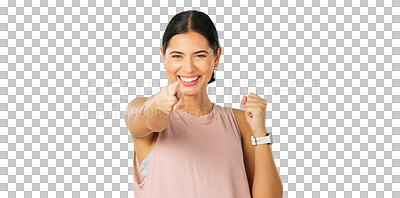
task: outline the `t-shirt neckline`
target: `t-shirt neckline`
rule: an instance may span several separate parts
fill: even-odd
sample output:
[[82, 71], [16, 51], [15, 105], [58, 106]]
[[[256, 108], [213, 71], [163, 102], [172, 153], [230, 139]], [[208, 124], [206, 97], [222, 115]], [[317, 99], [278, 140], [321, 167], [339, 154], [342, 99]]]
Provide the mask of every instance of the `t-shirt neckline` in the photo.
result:
[[211, 113], [204, 115], [200, 116], [196, 116], [190, 113], [186, 112], [181, 109], [174, 110], [178, 113], [186, 118], [195, 119], [205, 119], [212, 118], [215, 114], [217, 110], [218, 106], [216, 103], [213, 103], [213, 107], [211, 111]]

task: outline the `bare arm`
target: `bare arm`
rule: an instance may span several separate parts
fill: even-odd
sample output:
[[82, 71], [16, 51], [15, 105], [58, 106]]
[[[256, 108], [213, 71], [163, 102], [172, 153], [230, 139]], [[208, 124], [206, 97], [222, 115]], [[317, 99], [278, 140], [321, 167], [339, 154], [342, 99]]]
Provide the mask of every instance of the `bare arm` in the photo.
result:
[[137, 98], [130, 102], [125, 112], [125, 122], [129, 131], [134, 138], [138, 138], [145, 137], [149, 135], [154, 132], [160, 132], [167, 127], [169, 120], [169, 115], [158, 110], [155, 98], [156, 94], [148, 98], [146, 97], [141, 97]]
[[[264, 198], [281, 198], [283, 195], [283, 186], [273, 158], [272, 150], [271, 149], [271, 145], [266, 144], [264, 145], [258, 145], [254, 147], [255, 153], [255, 166], [252, 190], [252, 196], [255, 198], [263, 197]], [[265, 131], [261, 131], [259, 132], [254, 132], [254, 137], [261, 137], [268, 133]]]
[[137, 98], [131, 102], [128, 106], [125, 114], [125, 118], [126, 124], [133, 138], [138, 138], [145, 137], [154, 132], [161, 132], [168, 126], [170, 114], [172, 110], [184, 107], [184, 100], [179, 90], [180, 85], [178, 81], [174, 83], [164, 87], [157, 93], [148, 98], [142, 97]]
[[159, 132], [163, 130], [168, 126], [170, 114], [168, 114], [162, 111], [158, 108], [157, 109], [156, 95], [152, 95], [146, 102], [142, 111], [144, 111], [145, 116], [145, 120], [147, 124], [148, 127], [154, 131]]

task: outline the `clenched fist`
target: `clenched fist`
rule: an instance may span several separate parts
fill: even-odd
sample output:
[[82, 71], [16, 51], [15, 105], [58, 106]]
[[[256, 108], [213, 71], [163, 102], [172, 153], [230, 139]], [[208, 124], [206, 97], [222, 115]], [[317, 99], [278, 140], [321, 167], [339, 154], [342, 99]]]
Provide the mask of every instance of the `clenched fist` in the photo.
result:
[[265, 124], [266, 116], [266, 111], [267, 103], [264, 99], [253, 93], [250, 93], [249, 96], [244, 96], [241, 101], [242, 106], [244, 107], [245, 115], [247, 121], [250, 126], [253, 133], [254, 135], [254, 132], [265, 132], [266, 130]]

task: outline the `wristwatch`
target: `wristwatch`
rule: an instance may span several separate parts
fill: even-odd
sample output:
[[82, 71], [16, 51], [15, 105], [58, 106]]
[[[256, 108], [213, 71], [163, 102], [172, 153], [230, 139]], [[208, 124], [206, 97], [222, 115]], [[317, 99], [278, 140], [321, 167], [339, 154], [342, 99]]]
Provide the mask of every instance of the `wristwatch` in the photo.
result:
[[273, 133], [267, 133], [267, 136], [259, 137], [257, 137], [251, 136], [252, 145], [258, 145], [267, 144], [271, 144], [273, 143], [272, 134]]

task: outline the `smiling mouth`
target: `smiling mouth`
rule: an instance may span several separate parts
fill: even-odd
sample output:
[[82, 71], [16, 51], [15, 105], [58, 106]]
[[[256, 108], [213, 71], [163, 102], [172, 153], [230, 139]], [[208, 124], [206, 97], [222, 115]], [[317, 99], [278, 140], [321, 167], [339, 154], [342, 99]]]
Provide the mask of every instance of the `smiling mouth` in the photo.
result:
[[[199, 75], [194, 79], [194, 77], [190, 78], [187, 78], [183, 77], [183, 78], [188, 79], [193, 79], [195, 80], [191, 80], [194, 81], [201, 77], [201, 75]], [[183, 80], [181, 76], [179, 75], [177, 76], [180, 78], [183, 82]]]

